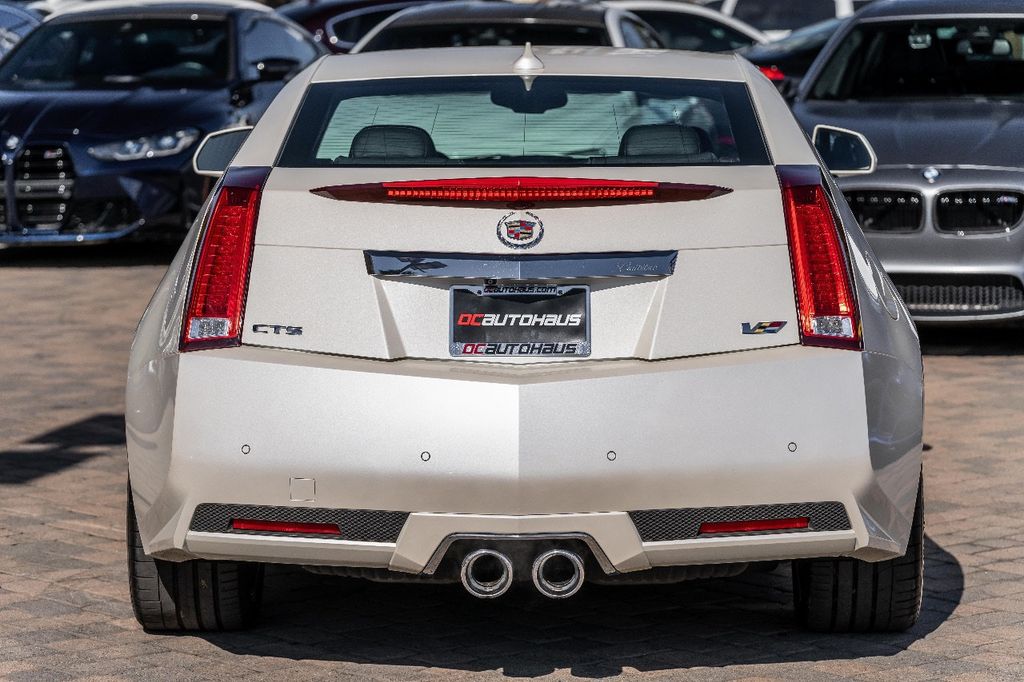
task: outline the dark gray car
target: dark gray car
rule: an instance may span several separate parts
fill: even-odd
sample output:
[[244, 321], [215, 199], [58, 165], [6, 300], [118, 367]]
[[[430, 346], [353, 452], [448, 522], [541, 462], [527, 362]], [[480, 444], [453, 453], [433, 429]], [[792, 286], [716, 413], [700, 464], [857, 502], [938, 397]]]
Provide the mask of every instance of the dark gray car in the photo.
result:
[[[804, 79], [793, 106], [795, 115], [810, 135], [822, 124], [862, 132], [878, 157], [872, 172], [841, 178], [839, 184], [864, 231], [917, 321], [966, 322], [1024, 318], [1024, 116], [1024, 4], [1017, 0], [881, 0], [862, 11], [830, 40]], [[819, 133], [818, 146], [826, 157], [837, 150]]]

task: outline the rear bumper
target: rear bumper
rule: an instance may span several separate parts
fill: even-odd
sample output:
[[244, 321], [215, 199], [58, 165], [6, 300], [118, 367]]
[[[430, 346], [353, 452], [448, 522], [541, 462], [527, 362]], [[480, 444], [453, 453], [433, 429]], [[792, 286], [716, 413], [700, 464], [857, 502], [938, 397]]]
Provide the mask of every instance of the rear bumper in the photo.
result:
[[410, 514], [397, 543], [354, 542], [328, 539], [212, 533], [188, 531], [184, 541], [185, 558], [227, 559], [296, 564], [382, 568], [405, 573], [433, 573], [452, 540], [464, 537], [482, 542], [492, 539], [535, 542], [584, 537], [605, 571], [626, 573], [655, 567], [752, 562], [823, 556], [856, 555], [857, 539], [854, 530], [819, 532], [781, 533], [645, 543], [641, 541], [627, 513], [605, 513], [515, 516], [452, 515], [424, 513]]
[[[920, 463], [920, 441], [899, 456], [874, 463], [870, 452], [862, 359], [859, 353], [793, 347], [666, 361], [581, 362], [507, 366], [453, 361], [379, 362], [249, 347], [187, 354], [150, 363], [149, 372], [130, 377], [128, 400], [129, 464], [146, 552], [169, 559], [228, 558], [302, 564], [377, 567], [412, 573], [423, 572], [450, 536], [467, 533], [511, 537], [586, 535], [616, 572], [656, 566], [721, 563], [842, 555], [878, 560], [903, 553], [906, 544]], [[842, 504], [849, 528], [644, 541], [627, 512], [651, 509], [701, 509], [832, 501]], [[203, 503], [258, 505], [297, 509], [389, 510], [409, 513], [398, 537], [386, 542], [206, 531], [193, 528], [195, 508]], [[176, 377], [160, 402], [150, 382], [165, 383], [176, 366]]]

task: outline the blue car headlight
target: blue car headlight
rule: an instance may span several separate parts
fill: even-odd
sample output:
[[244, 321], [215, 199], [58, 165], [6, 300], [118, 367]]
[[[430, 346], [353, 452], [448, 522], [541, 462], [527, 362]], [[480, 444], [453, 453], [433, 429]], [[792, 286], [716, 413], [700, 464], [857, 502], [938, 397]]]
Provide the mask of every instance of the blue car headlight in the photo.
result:
[[104, 161], [129, 161], [172, 156], [182, 152], [187, 149], [199, 139], [199, 130], [192, 128], [184, 128], [154, 135], [140, 137], [123, 141], [101, 144], [89, 148], [88, 153], [96, 159]]

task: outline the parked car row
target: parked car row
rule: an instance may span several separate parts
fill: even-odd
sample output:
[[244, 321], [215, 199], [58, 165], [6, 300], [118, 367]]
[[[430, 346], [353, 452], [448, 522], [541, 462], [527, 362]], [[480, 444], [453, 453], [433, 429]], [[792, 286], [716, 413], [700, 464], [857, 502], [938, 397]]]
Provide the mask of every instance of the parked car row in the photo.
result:
[[[861, 223], [915, 316], [922, 320], [972, 321], [1024, 316], [1024, 276], [1014, 247], [1024, 207], [1015, 144], [1017, 83], [1024, 50], [1013, 0], [971, 0], [982, 18], [967, 19], [929, 0], [809, 0], [781, 3], [764, 0], [726, 0], [701, 4], [660, 0], [611, 0], [604, 2], [465, 0], [439, 1], [297, 0], [274, 11], [243, 0], [224, 2], [66, 2], [0, 7], [0, 38], [9, 46], [24, 32], [29, 36], [0, 63], [0, 129], [5, 179], [0, 188], [0, 244], [68, 243], [169, 236], [178, 240], [194, 219], [212, 184], [191, 169], [190, 156], [206, 133], [255, 123], [288, 79], [329, 51], [359, 53], [403, 49], [534, 44], [737, 52], [756, 65], [783, 93], [809, 136], [822, 124], [863, 133], [871, 164], [841, 182]], [[787, 37], [769, 43], [768, 36], [795, 28]], [[997, 22], [984, 17], [999, 9], [1007, 14]], [[678, 115], [690, 118], [714, 114], [692, 110]], [[53, 12], [39, 27], [40, 9]], [[955, 131], [956, 146], [944, 142]]]
[[[243, 0], [186, 3], [53, 0], [22, 5], [0, 5], [0, 46], [12, 46], [24, 34], [32, 33], [0, 66], [0, 139], [3, 145], [5, 181], [0, 186], [0, 245], [98, 242], [124, 238], [180, 238], [194, 218], [211, 185], [192, 171], [188, 160], [199, 139], [209, 132], [256, 122], [287, 79], [328, 51], [373, 51], [398, 48], [514, 44], [560, 44], [731, 51], [767, 40], [758, 31], [706, 8], [684, 3], [626, 0], [607, 3], [540, 2], [531, 4], [476, 0], [430, 4], [411, 0], [381, 3], [364, 0], [298, 1], [274, 11]], [[645, 17], [669, 37], [667, 43]]]
[[1024, 13], [1012, 0], [914, 0], [681, 3], [664, 0], [573, 2], [304, 0], [273, 10], [241, 0], [99, 0], [62, 7], [31, 30], [0, 64], [1, 244], [67, 243], [169, 234], [185, 241], [138, 329], [128, 383], [129, 579], [136, 616], [149, 630], [226, 629], [250, 624], [258, 607], [262, 562], [295, 563], [315, 571], [375, 579], [460, 582], [474, 597], [497, 598], [519, 581], [556, 600], [574, 595], [586, 582], [667, 582], [753, 570], [767, 562], [792, 561], [796, 613], [803, 626], [826, 631], [890, 631], [910, 628], [920, 611], [923, 575], [922, 368], [913, 322], [986, 322], [1024, 319], [1024, 172], [1018, 163], [1024, 62]]

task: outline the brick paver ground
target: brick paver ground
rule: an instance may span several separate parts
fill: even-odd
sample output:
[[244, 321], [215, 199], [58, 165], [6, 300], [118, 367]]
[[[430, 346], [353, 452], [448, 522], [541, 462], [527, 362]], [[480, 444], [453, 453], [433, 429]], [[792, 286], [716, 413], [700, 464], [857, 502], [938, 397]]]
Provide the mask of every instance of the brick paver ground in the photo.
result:
[[456, 587], [377, 585], [278, 568], [269, 571], [263, 625], [243, 634], [149, 636], [135, 624], [128, 601], [123, 543], [125, 478], [122, 425], [124, 366], [133, 328], [168, 259], [168, 255], [110, 249], [88, 252], [0, 252], [0, 679], [25, 679], [441, 679], [538, 676], [600, 678], [634, 675], [660, 679], [1024, 680], [1024, 333], [1009, 331], [927, 334], [927, 592], [921, 622], [907, 635], [823, 636], [796, 631], [791, 620], [788, 571], [665, 587], [590, 588], [566, 603], [546, 602], [524, 590], [490, 604], [473, 600]]

